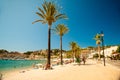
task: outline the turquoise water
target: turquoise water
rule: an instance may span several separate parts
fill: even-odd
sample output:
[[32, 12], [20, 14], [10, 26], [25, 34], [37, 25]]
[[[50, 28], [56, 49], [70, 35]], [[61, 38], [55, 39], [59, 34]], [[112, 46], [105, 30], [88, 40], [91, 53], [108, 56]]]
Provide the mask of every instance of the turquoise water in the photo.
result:
[[23, 68], [30, 67], [34, 64], [41, 63], [45, 63], [45, 60], [0, 60], [0, 71], [10, 71], [11, 70]]

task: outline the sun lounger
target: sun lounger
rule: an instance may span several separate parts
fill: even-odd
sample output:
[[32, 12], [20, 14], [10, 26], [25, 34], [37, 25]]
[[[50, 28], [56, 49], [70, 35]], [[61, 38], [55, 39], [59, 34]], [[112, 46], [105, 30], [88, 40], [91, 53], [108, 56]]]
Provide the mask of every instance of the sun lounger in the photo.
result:
[[35, 64], [33, 67], [36, 69], [41, 68], [43, 68], [43, 64]]

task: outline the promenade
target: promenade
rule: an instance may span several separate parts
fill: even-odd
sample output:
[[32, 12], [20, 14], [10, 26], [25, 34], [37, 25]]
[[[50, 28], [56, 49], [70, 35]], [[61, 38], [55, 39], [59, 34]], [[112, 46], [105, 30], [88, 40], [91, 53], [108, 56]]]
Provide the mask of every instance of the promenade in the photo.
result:
[[87, 60], [86, 64], [84, 65], [83, 66], [82, 62], [80, 66], [72, 63], [71, 64], [67, 64], [62, 66], [61, 65], [57, 66], [55, 66], [54, 65], [53, 70], [43, 70], [42, 68], [38, 69], [26, 69], [21, 71], [25, 71], [21, 73], [20, 71], [11, 72], [9, 73], [3, 74], [4, 76], [3, 75], [3, 80], [120, 80], [120, 69], [116, 67], [109, 64], [106, 64], [105, 68], [103, 65], [104, 64], [96, 63], [96, 61], [91, 60]]
[[120, 70], [120, 60], [109, 60], [105, 61], [109, 64], [110, 64], [119, 68]]

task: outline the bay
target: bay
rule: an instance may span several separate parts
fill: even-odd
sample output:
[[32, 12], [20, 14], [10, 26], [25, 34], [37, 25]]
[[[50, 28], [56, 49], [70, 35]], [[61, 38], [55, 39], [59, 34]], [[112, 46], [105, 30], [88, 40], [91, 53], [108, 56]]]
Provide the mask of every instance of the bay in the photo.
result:
[[32, 67], [34, 64], [38, 64], [39, 63], [43, 64], [47, 61], [43, 60], [0, 60], [0, 72], [4, 71], [8, 71], [22, 68]]

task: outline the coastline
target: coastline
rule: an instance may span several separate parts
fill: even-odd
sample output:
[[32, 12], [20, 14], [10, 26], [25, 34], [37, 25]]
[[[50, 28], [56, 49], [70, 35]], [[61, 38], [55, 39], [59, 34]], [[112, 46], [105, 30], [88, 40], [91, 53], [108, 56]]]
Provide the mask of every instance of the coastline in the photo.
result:
[[[32, 67], [18, 68], [19, 69], [9, 70], [9, 71], [2, 71], [2, 72], [0, 72], [2, 74], [2, 80], [5, 80], [6, 78], [9, 79], [9, 77], [11, 77], [11, 76], [16, 76], [17, 79], [17, 75], [16, 74], [24, 73], [25, 72], [33, 69]], [[10, 79], [10, 80], [12, 80]], [[8, 77], [8, 78], [7, 77]], [[20, 79], [21, 80], [21, 79]]]
[[28, 67], [19, 68], [8, 70], [0, 71], [0, 73], [5, 74], [13, 73], [14, 72], [18, 72], [22, 70], [25, 70], [32, 69], [32, 66], [30, 66]]
[[11, 71], [22, 69], [32, 67], [34, 64], [43, 63], [41, 64], [45, 63], [45, 60], [0, 60], [0, 72], [5, 72], [9, 71], [13, 70]]
[[[120, 69], [117, 68], [109, 64], [106, 64], [108, 65], [104, 67], [103, 64], [96, 64], [96, 62], [92, 60], [88, 60], [86, 64], [86, 65], [81, 64], [80, 66], [72, 63], [71, 64], [67, 64], [62, 66], [61, 65], [55, 66], [53, 66], [53, 70], [44, 70], [41, 68], [38, 69], [28, 68], [20, 70], [18, 70], [11, 72], [5, 73], [3, 76], [3, 80], [49, 80], [47, 79], [52, 80], [81, 80], [79, 79], [84, 80], [119, 80], [120, 78]], [[19, 72], [21, 71], [26, 71], [24, 72]]]

